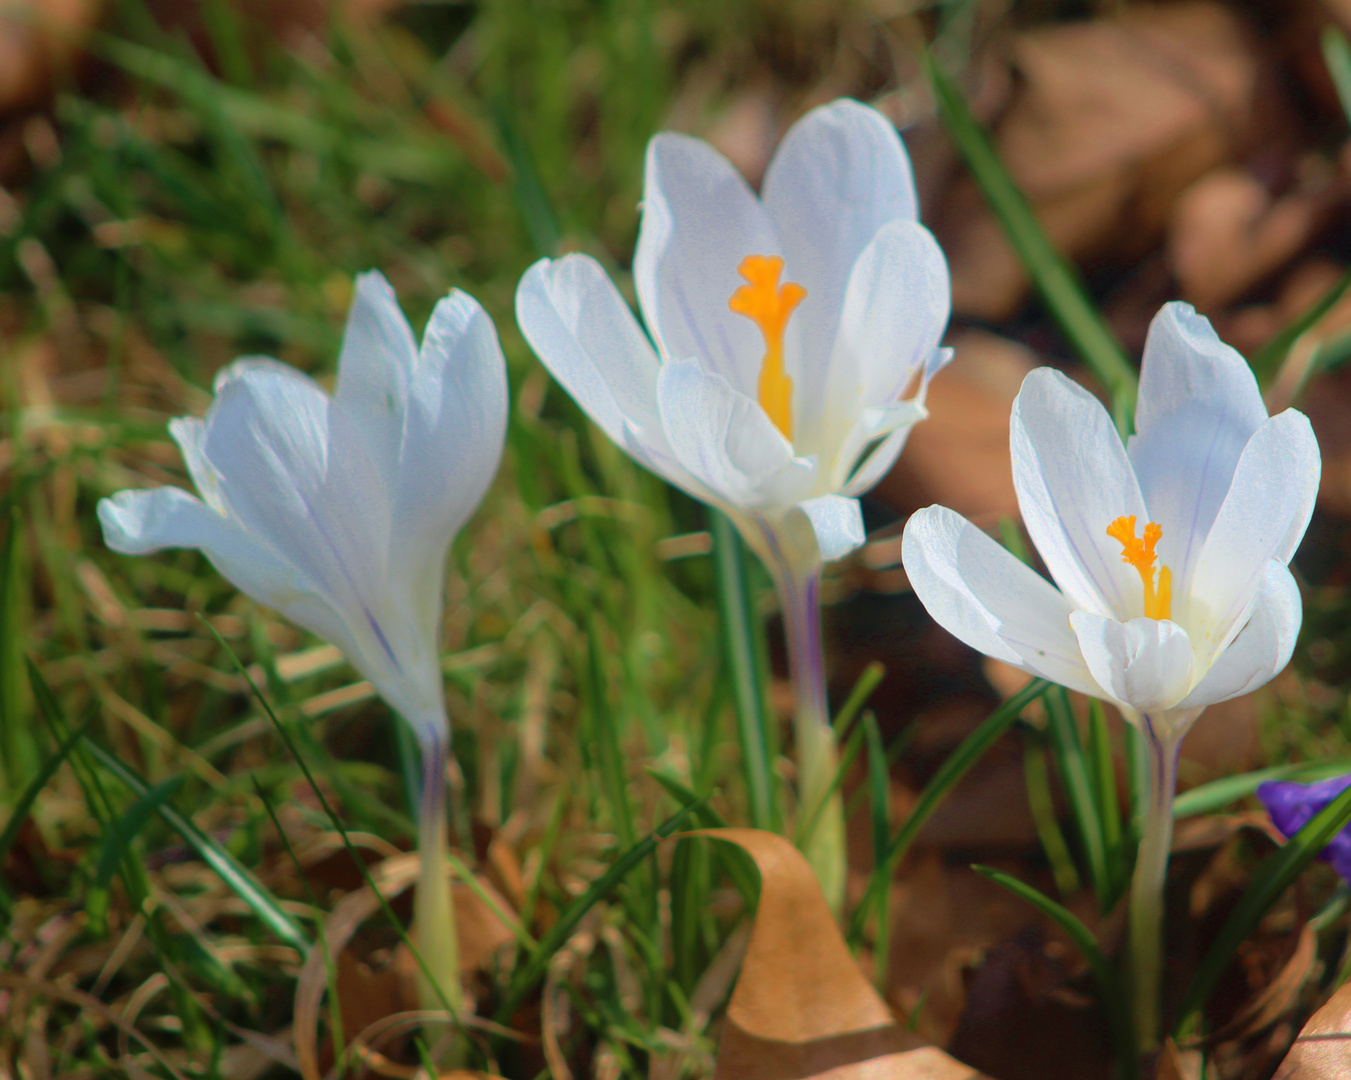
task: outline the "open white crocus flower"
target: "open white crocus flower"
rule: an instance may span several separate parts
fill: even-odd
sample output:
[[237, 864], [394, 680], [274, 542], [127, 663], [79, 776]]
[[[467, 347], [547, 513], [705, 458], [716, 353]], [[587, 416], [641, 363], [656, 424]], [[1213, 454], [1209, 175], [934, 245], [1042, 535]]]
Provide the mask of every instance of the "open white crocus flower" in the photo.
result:
[[[824, 798], [835, 770], [827, 718], [816, 584], [823, 561], [842, 557], [865, 541], [858, 499], [889, 470], [922, 408], [927, 381], [951, 354], [937, 347], [950, 311], [950, 285], [945, 260], [931, 234], [920, 224], [910, 163], [895, 129], [880, 113], [845, 99], [813, 110], [789, 131], [768, 167], [760, 199], [728, 161], [700, 139], [661, 133], [648, 146], [640, 233], [632, 273], [650, 341], [602, 267], [584, 254], [537, 262], [523, 277], [517, 293], [517, 317], [526, 339], [551, 372], [608, 435], [648, 469], [727, 514], [774, 575], [779, 587], [796, 690], [801, 802], [808, 809]], [[803, 846], [835, 908], [843, 901], [843, 818], [836, 798]]]
[[759, 199], [730, 163], [702, 139], [662, 132], [649, 143], [634, 277], [640, 306], [655, 349], [599, 263], [584, 254], [538, 262], [524, 275], [517, 293], [517, 320], [536, 354], [600, 427], [639, 462], [687, 492], [730, 513], [762, 554], [766, 542], [755, 534], [779, 531], [799, 512], [823, 559], [841, 558], [865, 540], [857, 498], [886, 474], [922, 410], [926, 381], [950, 354], [937, 348], [950, 309], [946, 260], [929, 232], [916, 221], [917, 205], [909, 161], [893, 125], [874, 110], [848, 99], [815, 109], [792, 127], [769, 165]]
[[[424, 874], [418, 897], [421, 948], [427, 961], [447, 972], [446, 950], [455, 948], [444, 869], [444, 795], [449, 736], [437, 643], [446, 555], [452, 539], [480, 502], [497, 469], [507, 423], [505, 365], [492, 322], [474, 299], [457, 290], [436, 306], [419, 349], [387, 281], [374, 272], [359, 276], [340, 355], [336, 394], [331, 398], [311, 378], [286, 365], [264, 358], [241, 359], [219, 373], [206, 419], [180, 418], [170, 425], [201, 499], [177, 487], [121, 491], [97, 507], [107, 546], [129, 555], [167, 548], [197, 547], [237, 588], [334, 644], [414, 729], [423, 755], [421, 835]], [[443, 989], [454, 994], [454, 979], [442, 979]]]
[[[903, 562], [914, 589], [936, 621], [972, 647], [1049, 680], [1112, 702], [1145, 734], [1151, 751], [1153, 795], [1134, 886], [1138, 982], [1157, 991], [1157, 960], [1138, 956], [1151, 932], [1157, 947], [1157, 911], [1138, 911], [1152, 888], [1156, 904], [1167, 855], [1178, 743], [1205, 706], [1249, 692], [1270, 680], [1290, 659], [1301, 620], [1300, 594], [1287, 566], [1307, 526], [1320, 479], [1320, 453], [1308, 420], [1293, 409], [1269, 418], [1251, 369], [1188, 305], [1173, 302], [1155, 318], [1145, 348], [1134, 434], [1124, 447], [1107, 413], [1093, 396], [1053, 369], [1030, 372], [1014, 405], [1011, 421], [1012, 466], [1024, 523], [1056, 585], [1047, 581], [957, 514], [936, 505], [914, 514], [904, 531]], [[1158, 1022], [1137, 1014], [1137, 1026]]]

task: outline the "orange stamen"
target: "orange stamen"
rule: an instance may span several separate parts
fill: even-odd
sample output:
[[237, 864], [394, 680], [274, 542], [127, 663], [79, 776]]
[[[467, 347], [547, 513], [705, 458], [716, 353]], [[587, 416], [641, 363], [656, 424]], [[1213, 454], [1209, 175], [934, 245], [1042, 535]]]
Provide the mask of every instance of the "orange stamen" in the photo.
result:
[[765, 353], [757, 385], [758, 400], [775, 425], [787, 439], [792, 440], [792, 380], [784, 370], [784, 334], [789, 317], [807, 294], [805, 287], [792, 282], [778, 283], [785, 261], [779, 256], [748, 255], [739, 263], [738, 272], [747, 282], [733, 293], [728, 302], [729, 310], [752, 320], [761, 331], [765, 344]]
[[1169, 619], [1171, 608], [1171, 569], [1166, 566], [1159, 566], [1156, 580], [1154, 564], [1157, 558], [1155, 548], [1162, 535], [1161, 525], [1151, 522], [1146, 524], [1141, 539], [1135, 536], [1136, 516], [1130, 515], [1116, 518], [1106, 529], [1107, 535], [1122, 545], [1122, 561], [1135, 567], [1143, 583], [1145, 616], [1157, 620]]

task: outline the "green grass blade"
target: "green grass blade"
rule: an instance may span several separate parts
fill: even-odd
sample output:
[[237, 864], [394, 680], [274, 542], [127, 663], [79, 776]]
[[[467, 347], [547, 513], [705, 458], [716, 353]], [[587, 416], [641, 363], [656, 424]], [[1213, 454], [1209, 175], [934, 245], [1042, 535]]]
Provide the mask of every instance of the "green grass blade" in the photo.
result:
[[1179, 1009], [1176, 1031], [1179, 1037], [1190, 1033], [1199, 1016], [1199, 1012], [1238, 948], [1252, 932], [1270, 907], [1303, 870], [1318, 856], [1335, 834], [1351, 821], [1351, 786], [1317, 814], [1294, 836], [1259, 865], [1248, 887], [1202, 959]]
[[1264, 387], [1276, 376], [1287, 355], [1298, 339], [1332, 309], [1351, 287], [1351, 269], [1345, 273], [1307, 309], [1254, 354], [1249, 362], [1260, 382]]
[[[113, 816], [112, 807], [97, 775], [87, 759], [87, 753], [94, 748], [93, 742], [83, 745], [74, 745], [70, 757], [77, 779], [85, 795], [87, 808], [94, 819], [101, 825], [106, 826]], [[59, 742], [63, 744], [71, 739], [72, 731], [64, 712], [36, 665], [31, 658], [25, 658], [30, 685], [38, 710]]]
[[727, 822], [713, 807], [709, 805], [678, 779], [656, 768], [649, 767], [644, 771], [655, 780], [682, 806], [698, 805], [696, 819], [700, 826], [707, 828], [727, 828]]
[[616, 721], [607, 696], [607, 685], [601, 669], [598, 641], [599, 635], [596, 618], [588, 619], [587, 643], [587, 668], [589, 677], [592, 732], [603, 784], [620, 847], [630, 848], [637, 841], [624, 766], [625, 758]]
[[1006, 873], [987, 866], [973, 865], [972, 869], [1005, 888], [1034, 907], [1059, 925], [1083, 955], [1098, 986], [1107, 1015], [1118, 1060], [1119, 1069], [1123, 1080], [1134, 1080], [1138, 1075], [1138, 1066], [1130, 1023], [1130, 1015], [1121, 982], [1099, 947], [1093, 934], [1072, 912], [1031, 886]]
[[[882, 865], [886, 861], [891, 831], [890, 820], [890, 773], [886, 750], [883, 743], [875, 714], [871, 710], [864, 713], [861, 722], [868, 751], [868, 785], [874, 865]], [[882, 899], [882, 915], [877, 919], [874, 948], [875, 983], [884, 992], [888, 983], [890, 913], [887, 892]]]
[[21, 618], [19, 569], [20, 547], [20, 513], [6, 499], [3, 513], [7, 526], [4, 540], [0, 548], [0, 747], [3, 757], [4, 786], [11, 792], [18, 791], [28, 783], [37, 759], [37, 749], [24, 714], [23, 660], [24, 634], [19, 624]]
[[100, 937], [106, 933], [108, 912], [111, 900], [111, 882], [132, 842], [158, 810], [181, 788], [185, 777], [178, 775], [156, 785], [135, 801], [122, 816], [115, 820], [105, 835], [101, 845], [94, 875], [86, 894], [84, 908], [91, 933]]
[[15, 805], [3, 831], [0, 835], [0, 866], [4, 863], [38, 795], [78, 743], [86, 735], [92, 723], [92, 719], [64, 739], [57, 749], [44, 763], [37, 774], [31, 781]]
[[1321, 35], [1321, 46], [1325, 62], [1337, 92], [1345, 116], [1351, 123], [1351, 44], [1344, 33], [1334, 26], [1327, 26]]
[[652, 855], [659, 843], [679, 830], [687, 818], [696, 813], [703, 803], [703, 799], [683, 807], [625, 853], [560, 915], [559, 919], [541, 939], [512, 980], [493, 1019], [497, 1024], [508, 1025], [525, 998], [544, 975], [553, 956], [566, 942], [587, 912], [614, 889], [633, 869]]
[[[759, 889], [759, 876], [749, 855], [734, 845], [721, 845], [715, 849], [728, 876], [750, 910], [754, 909], [758, 901]], [[695, 807], [695, 822], [702, 828], [725, 828], [729, 823], [706, 800], [697, 795], [677, 779], [657, 769], [647, 768], [647, 772], [654, 779], [681, 805]]]
[[939, 66], [927, 49], [920, 53], [920, 61], [933, 92], [946, 127], [1028, 273], [1066, 337], [1110, 393], [1118, 429], [1125, 435], [1130, 430], [1138, 379], [1126, 353], [1090, 299], [1075, 269], [1064, 259], [1047, 238], [1026, 199], [1007, 172], [986, 132], [978, 124], [957, 87]]
[[[257, 878], [216, 841], [202, 832], [185, 817], [170, 807], [161, 805], [155, 811], [170, 827], [177, 831], [202, 860], [213, 869], [253, 912], [280, 939], [304, 953], [313, 945], [301, 928]], [[143, 798], [150, 793], [151, 786], [117, 758], [92, 741], [85, 743], [89, 751], [108, 772], [136, 795]]]
[[835, 716], [832, 725], [835, 731], [837, 742], [847, 734], [850, 726], [873, 692], [886, 675], [886, 666], [879, 661], [873, 660], [867, 665], [856, 681], [848, 697]]
[[499, 137], [514, 174], [514, 190], [519, 211], [537, 257], [555, 257], [558, 253], [562, 237], [558, 220], [539, 177], [534, 158], [517, 122], [509, 100], [504, 96], [499, 99], [495, 111]]
[[882, 864], [875, 868], [864, 896], [852, 916], [847, 937], [851, 944], [856, 947], [873, 912], [882, 909], [890, 881], [904, 856], [924, 825], [949, 792], [984, 754], [1014, 723], [1029, 704], [1046, 693], [1052, 684], [1037, 678], [995, 709], [943, 763], [925, 787], [909, 817], [889, 843]]
[[1024, 771], [1029, 806], [1040, 841], [1051, 867], [1058, 891], [1062, 897], [1073, 896], [1081, 887], [1079, 876], [1067, 843], [1058, 822], [1050, 789], [1050, 777], [1046, 750], [1041, 741], [1042, 736], [1029, 728], [1024, 734]]
[[347, 852], [366, 885], [379, 903], [383, 914], [402, 942], [409, 950], [423, 977], [433, 990], [443, 1008], [463, 1034], [461, 1017], [448, 999], [438, 979], [434, 977], [421, 953], [409, 936], [406, 927], [395, 914], [388, 901], [371, 876], [364, 860], [351, 841], [346, 829], [314, 777], [304, 757], [239, 657], [211, 623], [202, 618], [204, 625], [229, 657], [247, 684], [301, 771], [325, 814], [340, 836]]
[[1098, 800], [1067, 691], [1057, 686], [1046, 695], [1044, 703], [1048, 720], [1047, 734], [1056, 759], [1057, 768], [1068, 802], [1092, 886], [1100, 911], [1104, 911], [1111, 906], [1113, 889], [1109, 871]]
[[1178, 796], [1174, 804], [1174, 820], [1217, 811], [1229, 804], [1252, 795], [1262, 783], [1272, 780], [1294, 780], [1309, 782], [1351, 773], [1351, 759], [1335, 759], [1330, 761], [1306, 762], [1273, 767], [1228, 777], [1223, 777], [1192, 789]]
[[1115, 904], [1127, 887], [1132, 860], [1126, 844], [1110, 733], [1101, 702], [1095, 699], [1089, 702], [1089, 740], [1087, 758], [1091, 782], [1095, 797], [1107, 865], [1108, 896], [1105, 901], [1106, 909]]
[[711, 881], [707, 846], [694, 838], [676, 840], [670, 871], [670, 933], [671, 963], [676, 983], [687, 996], [692, 991], [707, 959], [703, 954], [702, 917], [707, 909]]
[[328, 944], [323, 916], [309, 879], [272, 804], [255, 776], [250, 775], [250, 780], [259, 799], [272, 823], [302, 886], [311, 909], [315, 925], [317, 941], [324, 963], [326, 984], [330, 1002], [329, 1028], [334, 1058], [341, 1061], [347, 1042], [343, 1032], [336, 964]]
[[771, 756], [763, 675], [754, 636], [753, 609], [750, 598], [744, 545], [733, 523], [720, 511], [710, 508], [707, 514], [713, 539], [716, 583], [722, 631], [734, 694], [737, 729], [749, 802], [749, 816], [752, 827], [777, 832]]

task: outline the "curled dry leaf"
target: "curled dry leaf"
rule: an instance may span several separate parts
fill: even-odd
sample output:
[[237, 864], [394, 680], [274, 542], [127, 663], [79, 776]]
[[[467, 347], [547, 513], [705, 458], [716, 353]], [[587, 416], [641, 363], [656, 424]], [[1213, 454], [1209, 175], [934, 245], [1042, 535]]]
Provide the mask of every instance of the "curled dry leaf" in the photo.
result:
[[[294, 1012], [294, 1041], [299, 1070], [304, 1080], [321, 1080], [318, 1037], [320, 1007], [326, 988], [325, 951], [317, 945], [309, 953], [297, 984]], [[466, 886], [456, 883], [454, 891], [462, 971], [471, 971], [482, 965], [499, 946], [512, 939], [511, 932], [482, 900]], [[324, 940], [330, 956], [339, 957], [360, 926], [380, 910], [380, 902], [374, 891], [367, 885], [344, 897], [326, 922]], [[387, 900], [398, 895], [416, 881], [420, 863], [417, 853], [406, 853], [388, 859], [371, 868], [372, 881]], [[385, 986], [390, 999], [386, 1013], [404, 1011], [398, 986]], [[498, 896], [493, 899], [506, 911], [511, 906]], [[365, 1010], [362, 1018], [367, 1026], [374, 1018]], [[356, 969], [348, 968], [349, 981]], [[486, 883], [479, 882], [481, 888], [491, 889]]]
[[728, 828], [691, 833], [736, 843], [752, 857], [761, 873], [761, 895], [750, 941], [728, 1010], [714, 1072], [714, 1080], [946, 1080], [978, 1080], [979, 1074], [934, 1047], [917, 1046], [919, 1039], [905, 1032], [854, 961], [834, 921], [811, 868], [795, 847], [783, 837], [752, 829]]
[[1351, 982], [1341, 986], [1328, 1002], [1314, 1014], [1295, 1040], [1293, 1046], [1275, 1073], [1273, 1080], [1339, 1080], [1351, 1074]]

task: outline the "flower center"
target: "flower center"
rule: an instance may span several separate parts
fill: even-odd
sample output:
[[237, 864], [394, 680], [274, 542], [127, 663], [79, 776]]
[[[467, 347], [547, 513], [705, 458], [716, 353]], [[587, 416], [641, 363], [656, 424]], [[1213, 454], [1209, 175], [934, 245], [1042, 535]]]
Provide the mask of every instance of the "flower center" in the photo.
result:
[[1151, 522], [1146, 524], [1141, 539], [1135, 536], [1136, 516], [1130, 515], [1116, 518], [1106, 529], [1107, 535], [1122, 544], [1122, 561], [1135, 567], [1143, 583], [1145, 617], [1158, 620], [1170, 619], [1171, 606], [1171, 569], [1160, 565], [1155, 576], [1156, 545], [1162, 535], [1161, 525]]
[[765, 342], [765, 352], [757, 385], [758, 400], [774, 424], [787, 439], [792, 440], [792, 380], [784, 370], [784, 332], [791, 314], [808, 293], [804, 287], [793, 282], [778, 283], [785, 261], [779, 256], [748, 255], [739, 264], [738, 273], [747, 281], [729, 297], [728, 306], [732, 312], [749, 318], [760, 330]]

